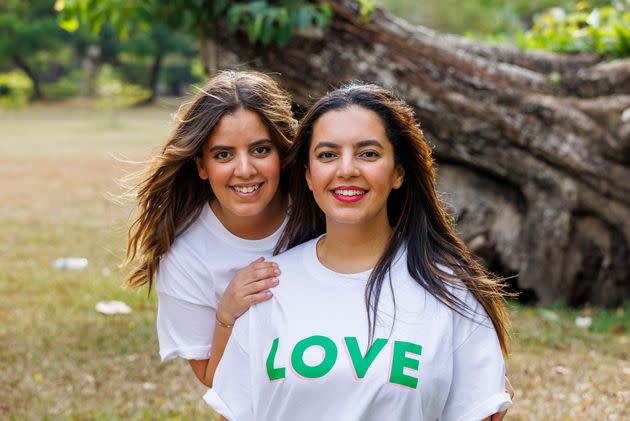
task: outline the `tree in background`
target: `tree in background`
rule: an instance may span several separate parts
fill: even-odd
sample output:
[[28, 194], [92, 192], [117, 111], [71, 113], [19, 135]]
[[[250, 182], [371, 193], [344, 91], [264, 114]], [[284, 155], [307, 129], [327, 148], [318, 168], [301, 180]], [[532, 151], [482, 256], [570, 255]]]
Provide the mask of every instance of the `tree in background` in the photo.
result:
[[274, 41], [280, 48], [286, 45], [294, 32], [311, 32], [314, 24], [319, 28], [324, 28], [331, 15], [331, 10], [326, 2], [314, 2], [306, 0], [251, 1], [223, 0], [139, 0], [131, 4], [125, 0], [58, 0], [61, 21], [61, 25], [69, 30], [77, 28], [81, 22], [96, 32], [106, 21], [118, 30], [121, 35], [126, 36], [133, 31], [148, 31], [152, 25], [163, 24], [173, 32], [183, 31], [194, 35], [198, 42], [198, 52], [207, 74], [212, 74], [217, 68], [217, 47], [214, 41], [221, 33], [226, 31], [232, 34], [242, 27], [245, 28], [249, 42], [268, 45]]
[[[122, 52], [120, 70], [127, 81], [145, 86], [150, 90], [150, 96], [142, 103], [151, 103], [157, 99], [160, 74], [164, 67], [167, 56], [178, 56], [184, 58], [186, 69], [190, 69], [192, 60], [197, 54], [194, 38], [181, 32], [169, 32], [164, 24], [154, 23], [145, 30], [141, 31], [135, 31], [122, 45]], [[190, 82], [194, 79], [189, 72], [180, 72], [175, 77], [174, 83], [183, 81]], [[178, 66], [170, 66], [166, 69], [176, 72], [173, 68]], [[148, 60], [148, 65], [144, 64]], [[170, 72], [168, 76], [172, 76]]]
[[33, 88], [33, 99], [42, 99], [44, 95], [42, 88], [42, 81], [46, 76], [46, 70], [37, 59], [41, 54], [46, 54], [48, 58], [46, 64], [51, 64], [53, 57], [61, 51], [69, 42], [70, 35], [59, 27], [56, 14], [53, 8], [54, 0], [31, 0], [27, 2], [20, 0], [5, 0], [0, 7], [0, 65], [8, 66], [12, 65], [20, 69], [31, 80]]

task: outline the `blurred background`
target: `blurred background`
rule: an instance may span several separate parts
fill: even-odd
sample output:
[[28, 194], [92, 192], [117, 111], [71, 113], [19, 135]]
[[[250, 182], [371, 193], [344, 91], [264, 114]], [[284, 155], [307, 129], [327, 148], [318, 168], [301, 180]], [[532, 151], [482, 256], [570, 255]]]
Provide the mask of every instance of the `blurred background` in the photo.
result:
[[[509, 303], [514, 339], [508, 374], [517, 395], [507, 419], [534, 420], [630, 419], [630, 242], [628, 222], [630, 171], [630, 5], [629, 1], [491, 0], [363, 0], [359, 2], [158, 0], [0, 0], [0, 361], [0, 419], [214, 419], [214, 413], [200, 400], [204, 390], [183, 360], [160, 364], [155, 329], [156, 295], [122, 289], [125, 269], [120, 267], [133, 208], [119, 181], [158, 151], [172, 127], [177, 108], [218, 68], [255, 68], [273, 72], [296, 98], [296, 112], [340, 80], [331, 77], [338, 69], [330, 65], [330, 79], [304, 76], [312, 71], [293, 62], [299, 44], [309, 55], [324, 50], [329, 39], [349, 26], [379, 34], [388, 23], [408, 32], [386, 32], [434, 49], [422, 60], [434, 60], [439, 88], [464, 95], [497, 89], [483, 88], [484, 78], [503, 72], [532, 99], [524, 114], [546, 131], [541, 141], [563, 152], [556, 155], [531, 141], [519, 147], [557, 168], [548, 176], [563, 186], [575, 178], [569, 193], [548, 187], [536, 208], [530, 182], [521, 185], [513, 179], [545, 172], [534, 166], [521, 170], [500, 151], [487, 152], [487, 145], [454, 153], [470, 139], [433, 116], [444, 106], [436, 89], [431, 100], [416, 99], [413, 87], [427, 93], [429, 85], [400, 76], [391, 83], [416, 108], [429, 140], [436, 146], [442, 189], [465, 240], [483, 262], [500, 275], [511, 276], [510, 287], [521, 297]], [[447, 55], [458, 49], [484, 60], [479, 78], [459, 84], [441, 75], [438, 46], [443, 44]], [[530, 235], [532, 219], [549, 225], [548, 235], [563, 238], [558, 248]], [[544, 256], [536, 261], [527, 257], [555, 253], [562, 273], [547, 271]], [[509, 150], [509, 130], [483, 140]], [[492, 122], [509, 112], [495, 107], [493, 112], [479, 111], [491, 121], [483, 130], [492, 131]], [[471, 206], [475, 197], [503, 203], [498, 207]], [[554, 222], [569, 217], [567, 235], [557, 234]], [[483, 177], [462, 175], [461, 168], [483, 169]], [[360, 79], [387, 84], [368, 71], [356, 75]], [[444, 74], [466, 75], [461, 61]], [[474, 121], [468, 108], [456, 124]], [[342, 74], [374, 65], [371, 58]], [[347, 50], [361, 51], [363, 44], [348, 41]], [[591, 209], [587, 203], [600, 203], [601, 215]], [[486, 179], [500, 187], [485, 191]], [[225, 40], [222, 52], [211, 40]], [[447, 112], [460, 112], [451, 100]], [[558, 197], [580, 197], [569, 204]], [[498, 95], [495, 105], [515, 101], [509, 101]], [[561, 114], [572, 106], [578, 114]], [[376, 57], [379, 50], [369, 50], [368, 56]], [[561, 122], [576, 118], [563, 129]], [[270, 56], [281, 62], [274, 68]]]

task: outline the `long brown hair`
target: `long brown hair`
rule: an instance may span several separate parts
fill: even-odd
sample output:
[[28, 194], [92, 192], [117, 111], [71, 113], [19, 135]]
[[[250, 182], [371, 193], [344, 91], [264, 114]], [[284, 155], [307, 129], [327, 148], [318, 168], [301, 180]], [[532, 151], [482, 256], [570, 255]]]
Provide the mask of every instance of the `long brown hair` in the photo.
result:
[[[375, 112], [384, 124], [387, 137], [393, 146], [395, 163], [404, 167], [404, 181], [399, 189], [391, 191], [387, 202], [388, 218], [394, 232], [384, 252], [369, 278], [366, 289], [366, 302], [371, 341], [374, 332], [381, 289], [398, 250], [403, 246], [407, 246], [407, 269], [414, 280], [436, 298], [463, 316], [473, 318], [474, 312], [454, 290], [467, 288], [483, 307], [494, 325], [503, 353], [507, 355], [509, 340], [509, 320], [503, 304], [506, 294], [501, 283], [476, 262], [465, 245], [456, 235], [453, 223], [440, 200], [436, 188], [436, 175], [431, 149], [424, 138], [411, 107], [386, 89], [373, 85], [352, 85], [331, 92], [316, 102], [302, 119], [286, 162], [290, 169], [290, 192], [292, 203], [287, 226], [276, 248], [276, 253], [314, 238], [325, 232], [325, 215], [318, 207], [306, 183], [304, 170], [309, 164], [309, 153], [314, 125], [321, 116], [330, 111], [343, 109], [355, 105]], [[389, 287], [393, 288], [389, 278]]]
[[[180, 112], [181, 116], [177, 125], [163, 147], [161, 153], [157, 154], [146, 168], [134, 175], [141, 180], [136, 189], [138, 216], [129, 228], [125, 264], [137, 261], [126, 281], [126, 285], [134, 288], [148, 284], [150, 291], [160, 258], [169, 250], [176, 237], [190, 226], [213, 196], [209, 183], [200, 178], [195, 165], [194, 158], [202, 155], [202, 149], [222, 117], [243, 108], [257, 113], [268, 130], [281, 158], [286, 157], [297, 123], [293, 116], [290, 97], [276, 83], [272, 78], [262, 73], [225, 71], [212, 78]], [[286, 193], [287, 177], [283, 170], [279, 188]]]

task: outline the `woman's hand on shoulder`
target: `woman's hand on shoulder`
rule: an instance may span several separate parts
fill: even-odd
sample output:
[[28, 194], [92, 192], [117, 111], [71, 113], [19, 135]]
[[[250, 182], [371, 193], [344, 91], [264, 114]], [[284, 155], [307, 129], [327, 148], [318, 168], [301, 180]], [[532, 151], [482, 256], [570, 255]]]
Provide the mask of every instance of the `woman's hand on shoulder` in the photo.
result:
[[227, 287], [222, 297], [217, 310], [217, 319], [224, 324], [231, 325], [254, 304], [270, 299], [273, 295], [269, 289], [278, 285], [279, 281], [277, 277], [280, 273], [278, 266], [275, 262], [265, 261], [264, 257], [260, 257], [238, 272], [231, 281]]

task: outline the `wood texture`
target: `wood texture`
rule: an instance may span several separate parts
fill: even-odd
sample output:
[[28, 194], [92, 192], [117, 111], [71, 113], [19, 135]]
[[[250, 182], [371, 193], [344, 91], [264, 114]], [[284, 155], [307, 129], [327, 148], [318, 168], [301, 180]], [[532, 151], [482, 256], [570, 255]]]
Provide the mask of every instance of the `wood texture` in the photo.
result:
[[368, 24], [359, 23], [356, 1], [329, 1], [336, 15], [326, 30], [297, 34], [286, 49], [251, 47], [243, 36], [230, 36], [219, 30], [219, 66], [226, 68], [253, 68], [276, 73], [278, 79], [294, 96], [296, 103], [304, 107], [331, 88], [352, 81], [369, 81], [392, 89], [406, 99], [415, 109], [426, 138], [432, 144], [439, 167], [440, 188], [457, 221], [459, 231], [468, 244], [495, 272], [517, 275], [514, 285], [545, 304], [561, 298], [571, 304], [615, 305], [630, 297], [630, 60], [602, 61], [594, 55], [569, 56], [521, 51], [510, 47], [485, 45], [455, 36], [436, 33], [426, 28], [413, 26], [378, 9]]

